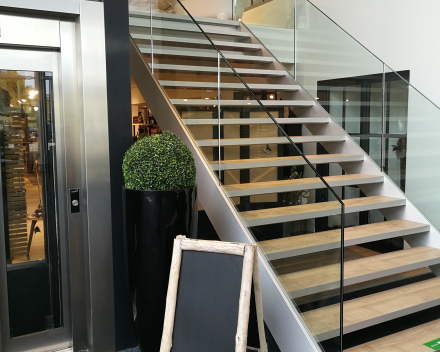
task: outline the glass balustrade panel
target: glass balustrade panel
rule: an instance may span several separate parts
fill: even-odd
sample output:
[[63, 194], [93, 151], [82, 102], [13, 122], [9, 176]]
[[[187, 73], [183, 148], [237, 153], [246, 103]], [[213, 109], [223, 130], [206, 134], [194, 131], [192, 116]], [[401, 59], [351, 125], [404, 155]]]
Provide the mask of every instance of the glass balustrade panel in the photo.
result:
[[400, 73], [396, 73], [386, 66], [386, 95], [385, 122], [386, 134], [384, 140], [384, 170], [396, 184], [404, 191], [406, 195], [417, 207], [436, 227], [440, 229], [440, 222], [437, 215], [440, 208], [440, 194], [437, 190], [439, 170], [437, 162], [440, 162], [440, 148], [438, 144], [440, 140], [440, 109], [409, 84]]

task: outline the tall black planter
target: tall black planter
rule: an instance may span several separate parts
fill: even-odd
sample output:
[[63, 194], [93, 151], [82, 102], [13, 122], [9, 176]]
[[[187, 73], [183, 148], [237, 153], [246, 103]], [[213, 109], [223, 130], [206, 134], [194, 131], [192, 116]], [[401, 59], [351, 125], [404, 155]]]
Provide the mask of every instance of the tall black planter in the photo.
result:
[[126, 246], [126, 265], [133, 308], [133, 315], [141, 351], [159, 352], [162, 332], [169, 275], [174, 238], [178, 235], [184, 235], [190, 238], [197, 238], [197, 221], [198, 215], [197, 188], [192, 188], [174, 191], [142, 191], [123, 189], [124, 213], [124, 223]]

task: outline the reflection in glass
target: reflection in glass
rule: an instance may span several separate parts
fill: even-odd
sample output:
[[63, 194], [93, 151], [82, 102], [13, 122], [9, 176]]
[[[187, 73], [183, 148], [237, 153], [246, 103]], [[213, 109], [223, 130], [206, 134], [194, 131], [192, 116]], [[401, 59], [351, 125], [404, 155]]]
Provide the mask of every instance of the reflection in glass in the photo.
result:
[[1, 187], [7, 267], [10, 337], [16, 337], [61, 326], [60, 297], [58, 266], [57, 210], [55, 184], [55, 141], [53, 115], [52, 73], [1, 70], [0, 75], [0, 113]]

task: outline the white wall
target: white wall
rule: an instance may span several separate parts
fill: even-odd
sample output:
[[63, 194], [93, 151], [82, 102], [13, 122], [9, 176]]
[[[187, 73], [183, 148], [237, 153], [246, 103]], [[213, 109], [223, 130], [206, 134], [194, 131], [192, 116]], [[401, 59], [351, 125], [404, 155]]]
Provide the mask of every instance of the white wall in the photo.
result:
[[383, 61], [396, 71], [409, 69], [411, 74], [410, 79], [413, 86], [419, 90], [440, 107], [440, 90], [438, 86], [440, 79], [440, 41], [438, 37], [440, 33], [440, 0], [424, 0], [418, 1], [408, 0], [310, 0], [315, 5]]
[[[183, 0], [182, 3], [191, 14], [191, 15], [199, 17], [205, 17], [216, 18], [221, 13], [225, 14], [229, 18], [227, 19], [232, 19], [232, 0]], [[186, 12], [177, 4], [175, 8], [177, 14], [186, 14]]]
[[[223, 13], [230, 19], [232, 19], [232, 0], [181, 0], [183, 4], [192, 15], [198, 17], [204, 17], [217, 18], [219, 13]], [[178, 3], [176, 0], [151, 0], [153, 11], [169, 11], [171, 6], [175, 9], [175, 13], [185, 15], [187, 14]], [[150, 0], [128, 0], [129, 6], [134, 9], [149, 11], [150, 5]]]

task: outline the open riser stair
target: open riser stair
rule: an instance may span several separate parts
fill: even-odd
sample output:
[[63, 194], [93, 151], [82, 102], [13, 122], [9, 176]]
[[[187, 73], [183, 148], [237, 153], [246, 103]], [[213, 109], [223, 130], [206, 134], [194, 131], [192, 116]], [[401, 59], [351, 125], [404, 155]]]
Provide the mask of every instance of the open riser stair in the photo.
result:
[[[326, 351], [338, 351], [331, 342], [340, 336], [340, 301], [338, 297], [341, 280], [341, 205], [297, 150], [301, 151], [345, 204], [345, 286], [347, 291], [357, 295], [344, 301], [344, 333], [349, 334], [440, 305], [440, 278], [436, 277], [440, 263], [440, 249], [434, 245], [410, 245], [413, 239], [426, 238], [434, 229], [421, 217], [407, 217], [406, 209], [412, 206], [389, 180], [348, 136], [283, 68], [239, 22], [204, 19], [200, 25], [299, 149], [294, 148], [247, 89], [189, 17], [154, 13], [152, 29], [149, 14], [137, 11], [130, 16], [130, 30], [133, 43], [179, 118], [209, 167], [221, 180], [221, 190], [235, 209], [239, 221], [251, 232], [286, 293], [286, 301], [291, 300], [298, 312], [310, 332]], [[387, 337], [383, 336], [365, 345], [350, 347], [349, 352], [386, 351], [411, 351], [407, 349], [388, 349], [380, 346], [395, 346], [397, 341], [411, 345], [420, 328], [429, 342], [436, 328], [440, 336], [439, 321], [433, 321]], [[143, 93], [147, 105], [155, 106], [149, 95]], [[212, 192], [218, 192], [216, 182], [212, 182]], [[202, 203], [210, 201], [200, 196]], [[160, 116], [155, 116], [160, 126]]]

